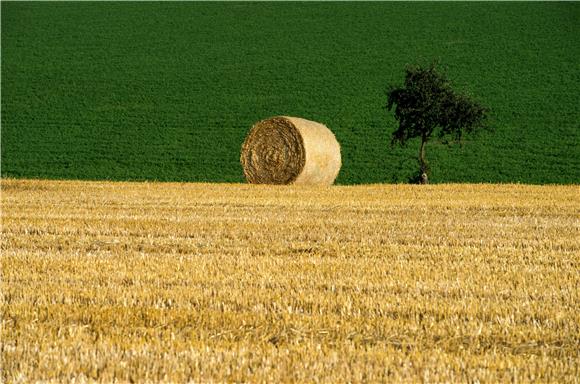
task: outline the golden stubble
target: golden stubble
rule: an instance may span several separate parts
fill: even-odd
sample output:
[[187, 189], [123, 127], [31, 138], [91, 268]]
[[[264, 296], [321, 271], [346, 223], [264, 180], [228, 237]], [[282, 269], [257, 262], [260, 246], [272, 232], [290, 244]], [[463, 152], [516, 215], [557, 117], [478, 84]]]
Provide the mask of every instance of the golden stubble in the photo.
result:
[[312, 187], [215, 184], [144, 183], [2, 180], [2, 380], [8, 382], [54, 381], [215, 382], [429, 382], [502, 381], [578, 382], [580, 338], [580, 188], [576, 186], [472, 185], [387, 185]]

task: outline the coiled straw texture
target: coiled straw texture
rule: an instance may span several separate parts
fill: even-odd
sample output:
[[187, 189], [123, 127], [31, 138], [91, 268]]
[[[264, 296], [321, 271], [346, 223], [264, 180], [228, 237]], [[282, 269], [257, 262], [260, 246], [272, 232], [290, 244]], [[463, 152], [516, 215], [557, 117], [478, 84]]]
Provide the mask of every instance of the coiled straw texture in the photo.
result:
[[296, 117], [279, 116], [260, 121], [252, 127], [242, 146], [241, 155], [241, 162], [246, 179], [250, 183], [265, 184], [331, 185], [335, 181], [341, 166], [341, 158], [340, 147], [333, 133], [323, 124]]

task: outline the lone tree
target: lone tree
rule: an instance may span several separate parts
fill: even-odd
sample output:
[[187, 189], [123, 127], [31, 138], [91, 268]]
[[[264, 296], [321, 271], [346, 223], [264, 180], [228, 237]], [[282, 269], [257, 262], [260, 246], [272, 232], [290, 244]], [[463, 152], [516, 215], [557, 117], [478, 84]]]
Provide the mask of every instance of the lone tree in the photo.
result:
[[437, 71], [435, 63], [427, 67], [413, 66], [406, 69], [405, 83], [402, 87], [391, 85], [387, 92], [388, 99], [386, 109], [390, 111], [395, 105], [394, 116], [399, 123], [397, 130], [393, 133], [391, 143], [405, 145], [408, 140], [419, 137], [421, 141], [418, 159], [420, 168], [419, 179], [422, 184], [428, 183], [429, 166], [425, 156], [426, 144], [434, 134], [440, 138], [451, 136], [459, 142], [464, 132], [470, 133], [483, 127], [486, 119], [488, 110], [466, 95], [455, 92], [445, 75]]

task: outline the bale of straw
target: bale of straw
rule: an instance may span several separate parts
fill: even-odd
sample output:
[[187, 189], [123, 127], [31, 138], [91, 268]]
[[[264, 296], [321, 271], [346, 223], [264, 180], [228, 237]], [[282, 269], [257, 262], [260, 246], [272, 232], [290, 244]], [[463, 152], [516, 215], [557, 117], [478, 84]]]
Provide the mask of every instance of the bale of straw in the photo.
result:
[[323, 124], [296, 117], [279, 116], [260, 121], [252, 127], [242, 146], [241, 153], [241, 162], [246, 179], [250, 183], [265, 184], [332, 185], [338, 174], [341, 166], [341, 158], [340, 147], [333, 133]]

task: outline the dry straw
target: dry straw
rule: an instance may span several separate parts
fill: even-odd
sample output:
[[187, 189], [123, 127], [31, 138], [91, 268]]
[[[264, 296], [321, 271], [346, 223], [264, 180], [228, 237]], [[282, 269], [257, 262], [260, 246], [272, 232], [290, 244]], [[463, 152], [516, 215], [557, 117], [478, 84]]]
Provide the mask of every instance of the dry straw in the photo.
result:
[[252, 127], [242, 146], [241, 155], [241, 163], [248, 183], [267, 184], [293, 184], [316, 185], [332, 185], [338, 174], [341, 166], [341, 158], [340, 147], [333, 133], [323, 124], [296, 117], [279, 116], [260, 121]]

